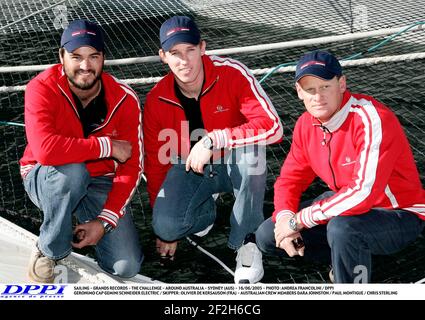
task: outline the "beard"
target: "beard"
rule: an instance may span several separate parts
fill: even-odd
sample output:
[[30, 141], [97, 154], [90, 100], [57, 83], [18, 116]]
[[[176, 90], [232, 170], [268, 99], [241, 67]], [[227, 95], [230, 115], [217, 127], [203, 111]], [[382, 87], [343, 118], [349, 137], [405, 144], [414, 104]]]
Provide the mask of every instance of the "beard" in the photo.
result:
[[76, 80], [78, 72], [80, 71], [77, 71], [72, 73], [65, 69], [65, 73], [68, 79], [72, 84], [75, 87], [81, 90], [89, 90], [93, 88], [101, 78], [101, 73], [100, 71], [97, 75], [95, 71], [91, 70], [89, 70], [95, 77], [94, 79], [85, 81], [81, 80], [80, 81]]

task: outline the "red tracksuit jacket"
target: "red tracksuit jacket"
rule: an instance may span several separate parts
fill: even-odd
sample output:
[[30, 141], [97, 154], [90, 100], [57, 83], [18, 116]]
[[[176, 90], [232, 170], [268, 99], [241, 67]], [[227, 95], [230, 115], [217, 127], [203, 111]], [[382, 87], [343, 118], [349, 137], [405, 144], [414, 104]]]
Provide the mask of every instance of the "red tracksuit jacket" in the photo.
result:
[[[255, 78], [245, 66], [239, 62], [231, 59], [203, 55], [203, 62], [205, 79], [200, 98], [201, 113], [206, 131], [214, 133], [219, 148], [234, 148], [240, 146], [257, 143], [272, 143], [280, 140], [283, 132], [280, 120], [271, 102]], [[145, 173], [147, 177], [147, 186], [152, 206], [167, 172], [171, 165], [168, 159], [174, 156], [187, 157], [190, 150], [190, 139], [184, 110], [175, 94], [174, 85], [174, 75], [170, 73], [147, 94], [144, 110], [143, 121], [145, 157]], [[166, 161], [159, 159], [166, 149], [170, 150]]]
[[[143, 168], [141, 113], [139, 101], [134, 91], [105, 72], [102, 75], [102, 82], [105, 94], [105, 100], [108, 112], [104, 123], [90, 134], [88, 138], [84, 138], [82, 126], [79, 117], [62, 65], [58, 64], [42, 72], [29, 82], [25, 94], [25, 115], [26, 135], [28, 143], [23, 156], [20, 160], [21, 174], [24, 178], [36, 163], [48, 166], [58, 166], [73, 163], [80, 163], [85, 162], [87, 169], [91, 176], [114, 175], [113, 185], [103, 210], [98, 217], [115, 226], [121, 216], [125, 214], [124, 209], [129, 202], [139, 182]], [[126, 140], [132, 143], [132, 157], [122, 165], [111, 158], [111, 139]]]
[[373, 207], [392, 209], [400, 208], [414, 213], [425, 220], [425, 195], [407, 138], [395, 114], [381, 103], [366, 95], [354, 94], [346, 91], [343, 98], [341, 110], [327, 122], [322, 125], [307, 112], [300, 117], [295, 126], [291, 149], [282, 167], [280, 176], [275, 183], [275, 211], [272, 216], [275, 222], [278, 215], [297, 212], [300, 197], [316, 176], [320, 177], [336, 194], [331, 197], [317, 202], [301, 211], [301, 222], [308, 228], [325, 223], [333, 217], [340, 215], [356, 215], [368, 212]]

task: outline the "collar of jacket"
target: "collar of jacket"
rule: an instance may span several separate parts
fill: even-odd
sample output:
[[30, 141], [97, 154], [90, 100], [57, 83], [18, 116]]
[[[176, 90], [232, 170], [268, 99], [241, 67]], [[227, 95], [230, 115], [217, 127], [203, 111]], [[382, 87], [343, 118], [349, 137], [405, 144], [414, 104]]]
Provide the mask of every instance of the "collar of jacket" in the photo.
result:
[[340, 110], [335, 114], [333, 115], [331, 119], [324, 123], [320, 122], [317, 118], [311, 117], [313, 126], [322, 126], [324, 127], [331, 132], [334, 132], [339, 129], [344, 122], [348, 116], [350, 110], [351, 102], [351, 93], [347, 90], [343, 93], [343, 97]]
[[[104, 72], [102, 72], [101, 78], [105, 96], [105, 101], [108, 111], [108, 119], [110, 115], [120, 104], [123, 101], [127, 94], [112, 76]], [[57, 84], [62, 93], [63, 93], [75, 111], [78, 116], [77, 110], [69, 85], [68, 80], [61, 64], [58, 64], [57, 67], [58, 76], [58, 80]]]
[[[219, 76], [213, 62], [208, 56], [204, 54], [202, 58], [204, 70], [204, 75], [205, 79], [200, 96], [205, 95], [216, 83], [219, 79]], [[181, 107], [180, 101], [176, 96], [174, 88], [174, 84], [175, 78], [171, 70], [165, 77], [163, 81], [165, 81], [163, 88], [167, 88], [165, 89], [168, 90], [161, 95], [160, 94], [159, 99], [179, 106]]]

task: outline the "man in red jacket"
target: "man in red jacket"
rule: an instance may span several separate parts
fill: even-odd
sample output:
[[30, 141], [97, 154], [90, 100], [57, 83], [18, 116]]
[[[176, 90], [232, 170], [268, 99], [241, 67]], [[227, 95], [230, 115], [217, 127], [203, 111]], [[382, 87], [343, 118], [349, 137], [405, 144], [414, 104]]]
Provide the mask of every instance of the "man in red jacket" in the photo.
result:
[[171, 72], [155, 86], [147, 96], [143, 115], [145, 158], [145, 169], [148, 190], [153, 211], [153, 228], [158, 237], [157, 248], [161, 256], [174, 256], [178, 239], [192, 234], [205, 235], [214, 222], [216, 215], [214, 195], [221, 192], [234, 192], [235, 201], [230, 218], [231, 227], [228, 244], [231, 249], [238, 251], [235, 282], [255, 283], [263, 277], [262, 256], [251, 236], [263, 220], [263, 202], [266, 178], [265, 145], [281, 140], [282, 126], [273, 105], [255, 78], [243, 64], [231, 59], [205, 55], [206, 44], [201, 39], [199, 29], [189, 17], [175, 16], [163, 23], [160, 30], [161, 47], [159, 54], [163, 62], [169, 66]]
[[[338, 60], [328, 52], [316, 51], [304, 55], [297, 64], [295, 78], [298, 97], [303, 101], [307, 111], [298, 120], [295, 126], [291, 148], [275, 184], [275, 210], [272, 217], [265, 221], [256, 232], [257, 244], [262, 251], [272, 254], [295, 256], [300, 255], [313, 260], [318, 259], [331, 260], [336, 283], [371, 282], [371, 255], [376, 254], [383, 255], [397, 252], [415, 240], [424, 227], [425, 213], [425, 195], [408, 141], [397, 118], [389, 108], [369, 96], [350, 93], [346, 87], [346, 80]], [[316, 177], [320, 177], [331, 189], [309, 203], [299, 204], [301, 195]], [[295, 244], [302, 237], [304, 241], [304, 248]]]
[[[44, 216], [37, 245], [32, 255], [29, 267], [29, 279], [36, 282], [52, 282], [54, 278], [54, 268], [56, 261], [66, 257], [74, 247], [79, 248], [89, 245], [96, 245], [97, 260], [101, 268], [112, 274], [124, 277], [132, 277], [138, 273], [143, 258], [137, 232], [133, 223], [129, 203], [139, 182], [142, 170], [141, 110], [137, 96], [131, 89], [103, 71], [104, 57], [104, 40], [102, 28], [86, 20], [75, 20], [63, 32], [59, 51], [60, 63], [41, 73], [29, 82], [25, 95], [25, 118], [27, 145], [20, 163], [24, 186], [30, 198], [43, 212]], [[79, 223], [73, 231], [73, 214]]]

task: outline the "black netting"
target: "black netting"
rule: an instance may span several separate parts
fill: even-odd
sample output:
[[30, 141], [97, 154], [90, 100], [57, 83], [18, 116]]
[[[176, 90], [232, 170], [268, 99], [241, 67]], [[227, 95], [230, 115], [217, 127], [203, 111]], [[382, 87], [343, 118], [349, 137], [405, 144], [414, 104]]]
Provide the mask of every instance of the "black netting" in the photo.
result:
[[[405, 26], [420, 21], [424, 21], [425, 2], [408, 0], [402, 2], [393, 0], [360, 1], [324, 1], [307, 0], [301, 1], [256, 0], [176, 1], [168, 0], [158, 1], [128, 0], [62, 1], [20, 0], [0, 3], [0, 67], [57, 63], [58, 49], [64, 16], [68, 21], [78, 18], [86, 18], [99, 22], [107, 33], [107, 59], [116, 59], [156, 55], [159, 48], [158, 33], [161, 23], [171, 15], [184, 14], [194, 17], [203, 33], [208, 50], [262, 44]], [[385, 103], [397, 114], [409, 137], [423, 184], [425, 180], [425, 87], [425, 60], [416, 60], [345, 68], [350, 90], [371, 95]], [[172, 268], [161, 268], [154, 252], [154, 238], [151, 228], [151, 215], [144, 181], [132, 202], [146, 257], [142, 273], [165, 282], [232, 282], [231, 276], [218, 265], [184, 241], [180, 244], [177, 259]], [[19, 175], [18, 161], [25, 145], [24, 127], [0, 124], [0, 214], [36, 234], [41, 221], [41, 214], [26, 197]], [[268, 148], [268, 175], [264, 211], [268, 217], [273, 210], [273, 184], [279, 172], [281, 164], [289, 149], [294, 123], [304, 109], [294, 90], [293, 73], [273, 74], [263, 84], [285, 125], [285, 136], [282, 143]], [[277, 50], [268, 50], [230, 55], [253, 69], [273, 67], [282, 63], [296, 61], [303, 52], [315, 49], [328, 49], [341, 59], [364, 51], [385, 38], [378, 37]], [[424, 239], [420, 238], [405, 250], [393, 256], [375, 258], [374, 280], [381, 282], [414, 282], [425, 276]], [[328, 266], [307, 264], [300, 260], [265, 258], [265, 282], [326, 282]], [[226, 246], [229, 229], [228, 219], [233, 199], [231, 195], [222, 195], [218, 201], [219, 216], [216, 223], [209, 235], [200, 240], [203, 246], [233, 268], [235, 256]], [[365, 58], [425, 52], [425, 30], [406, 32], [373, 53], [365, 54]], [[105, 69], [120, 79], [130, 79], [163, 76], [167, 70], [160, 62], [118, 66], [110, 66]], [[0, 92], [0, 121], [23, 123], [23, 91]], [[0, 87], [24, 85], [34, 76], [36, 72], [0, 72]], [[135, 84], [134, 88], [142, 101], [153, 85]], [[306, 197], [313, 197], [325, 189], [319, 181], [310, 188]], [[10, 26], [4, 26], [20, 19], [22, 20]], [[62, 7], [48, 8], [56, 3]]]

